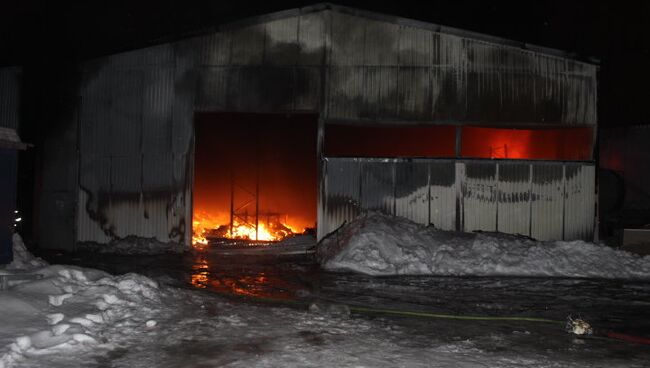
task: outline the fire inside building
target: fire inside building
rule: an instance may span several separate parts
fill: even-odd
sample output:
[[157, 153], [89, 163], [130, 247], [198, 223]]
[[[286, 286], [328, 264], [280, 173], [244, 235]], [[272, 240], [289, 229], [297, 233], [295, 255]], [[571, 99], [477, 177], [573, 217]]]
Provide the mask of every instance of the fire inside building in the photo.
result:
[[596, 134], [597, 66], [558, 51], [442, 26], [328, 4], [322, 4], [237, 21], [188, 38], [85, 61], [80, 69], [76, 103], [63, 129], [49, 134], [45, 141], [37, 207], [38, 244], [45, 249], [74, 249], [82, 243], [110, 245], [125, 239], [147, 239], [157, 243], [184, 245], [205, 242], [207, 237], [274, 241], [292, 234], [316, 231], [318, 240], [363, 212], [377, 211], [447, 230], [470, 232], [477, 230], [526, 235], [536, 239], [593, 240], [596, 234], [596, 176], [594, 150]]

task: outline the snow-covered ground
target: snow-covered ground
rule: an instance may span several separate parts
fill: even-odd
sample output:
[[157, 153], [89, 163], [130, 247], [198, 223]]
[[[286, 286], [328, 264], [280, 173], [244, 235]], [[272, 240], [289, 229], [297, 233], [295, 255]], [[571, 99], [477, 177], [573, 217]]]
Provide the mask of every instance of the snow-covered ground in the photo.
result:
[[418, 224], [403, 218], [387, 216], [379, 213], [368, 213], [345, 225], [336, 233], [330, 235], [317, 249], [317, 256], [323, 268], [334, 271], [350, 271], [373, 275], [508, 276], [579, 277], [637, 279], [650, 279], [650, 256], [643, 257], [603, 245], [579, 241], [563, 241], [541, 242], [519, 237], [488, 233], [463, 234], [438, 230]]
[[[115, 276], [96, 270], [74, 266], [48, 265], [26, 253], [7, 273], [44, 275], [42, 279], [17, 281], [0, 294], [0, 367], [98, 367], [295, 367], [641, 367], [646, 366], [650, 352], [607, 341], [577, 338], [564, 332], [561, 326], [520, 323], [504, 324], [389, 318], [348, 313], [346, 307], [317, 300], [317, 307], [303, 308], [312, 301], [306, 292], [303, 306], [294, 308], [246, 303], [226, 299], [205, 289], [176, 288], [133, 273]], [[206, 267], [191, 271], [205, 276], [205, 283], [220, 282], [212, 273], [220, 264], [211, 258], [200, 258]], [[391, 291], [384, 281], [349, 280], [344, 292], [359, 290], [352, 285], [374, 285], [376, 292]], [[262, 282], [268, 274], [260, 273], [257, 281]], [[498, 281], [490, 283], [497, 291], [500, 287]], [[413, 297], [419, 289], [406, 290]], [[235, 269], [251, 270], [252, 265]]]

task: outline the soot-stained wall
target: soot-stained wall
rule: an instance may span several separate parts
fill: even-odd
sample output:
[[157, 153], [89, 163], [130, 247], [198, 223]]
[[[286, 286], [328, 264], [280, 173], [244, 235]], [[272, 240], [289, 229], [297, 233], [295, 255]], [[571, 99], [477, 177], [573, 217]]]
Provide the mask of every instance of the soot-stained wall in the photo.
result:
[[76, 241], [107, 244], [132, 236], [147, 238], [160, 243], [189, 243], [191, 234], [193, 158], [193, 119], [196, 111], [261, 112], [315, 112], [323, 122], [423, 123], [549, 125], [596, 125], [596, 67], [525, 45], [423, 23], [363, 12], [331, 5], [318, 5], [269, 15], [224, 26], [206, 35], [89, 61], [82, 66], [78, 121], [79, 173], [76, 209]]

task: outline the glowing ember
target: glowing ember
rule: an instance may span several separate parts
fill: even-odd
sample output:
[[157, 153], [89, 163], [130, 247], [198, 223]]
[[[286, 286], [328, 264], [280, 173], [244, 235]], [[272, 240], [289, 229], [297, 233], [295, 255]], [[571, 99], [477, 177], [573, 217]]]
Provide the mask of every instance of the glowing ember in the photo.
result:
[[215, 218], [205, 213], [194, 213], [192, 244], [196, 247], [200, 247], [208, 244], [208, 237], [249, 240], [270, 241], [279, 241], [289, 236], [294, 234], [294, 230], [288, 225], [280, 222], [260, 222], [256, 232], [255, 225], [248, 223], [242, 223], [235, 221], [231, 229], [229, 225], [224, 225], [222, 221], [215, 220]]

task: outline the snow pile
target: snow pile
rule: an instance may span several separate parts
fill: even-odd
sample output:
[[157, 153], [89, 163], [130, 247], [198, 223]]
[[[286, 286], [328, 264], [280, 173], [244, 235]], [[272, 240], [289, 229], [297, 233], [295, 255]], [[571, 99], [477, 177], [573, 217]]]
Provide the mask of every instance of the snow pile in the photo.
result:
[[129, 274], [117, 277], [113, 277], [101, 271], [65, 266], [47, 266], [32, 272], [45, 276], [41, 279], [22, 283], [0, 294], [0, 323], [3, 327], [0, 338], [0, 368], [10, 367], [28, 358], [44, 357], [54, 354], [114, 349], [112, 342], [121, 336], [132, 334], [156, 327], [156, 321], [151, 317], [157, 314], [162, 294], [156, 282], [136, 274]]
[[335, 271], [350, 271], [373, 275], [390, 275], [409, 274], [434, 275], [529, 276], [650, 279], [650, 256], [642, 257], [602, 245], [579, 241], [540, 242], [508, 235], [483, 233], [467, 234], [442, 231], [415, 223], [404, 218], [392, 217], [377, 213], [368, 213], [347, 224], [324, 240], [317, 249], [317, 257], [322, 267]]
[[4, 269], [11, 270], [28, 270], [43, 267], [47, 265], [47, 262], [38, 257], [34, 257], [27, 249], [22, 238], [18, 233], [14, 233], [12, 238], [13, 256], [13, 261]]

